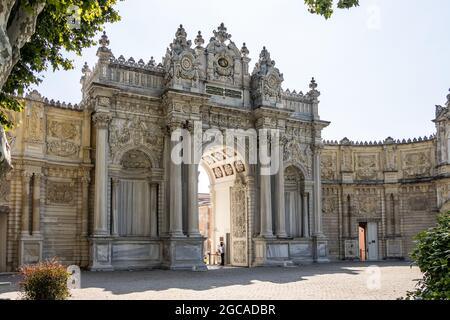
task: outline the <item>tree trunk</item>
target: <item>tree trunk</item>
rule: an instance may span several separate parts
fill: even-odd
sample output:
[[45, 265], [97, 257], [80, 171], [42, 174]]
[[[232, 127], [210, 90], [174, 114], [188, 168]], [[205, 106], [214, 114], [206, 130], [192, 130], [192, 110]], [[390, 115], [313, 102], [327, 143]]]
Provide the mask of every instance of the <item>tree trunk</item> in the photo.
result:
[[7, 173], [12, 169], [10, 147], [6, 138], [5, 132], [2, 126], [0, 126], [0, 181], [4, 178]]
[[0, 90], [6, 82], [14, 66], [20, 58], [20, 49], [28, 42], [35, 31], [38, 14], [39, 15], [45, 7], [45, 1], [41, 1], [33, 5], [30, 11], [25, 9], [20, 5], [20, 0], [2, 0], [0, 4]]

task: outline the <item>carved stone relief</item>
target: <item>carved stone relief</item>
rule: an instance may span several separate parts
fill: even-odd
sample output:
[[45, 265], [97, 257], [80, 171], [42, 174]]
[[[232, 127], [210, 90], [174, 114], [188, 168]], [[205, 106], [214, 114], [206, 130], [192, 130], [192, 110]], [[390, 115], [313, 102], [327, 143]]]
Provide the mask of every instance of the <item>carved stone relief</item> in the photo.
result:
[[47, 129], [47, 153], [61, 157], [75, 157], [79, 154], [80, 148], [80, 132], [81, 124], [78, 122], [61, 121], [53, 120], [49, 119]]
[[126, 168], [127, 169], [140, 169], [151, 168], [151, 162], [149, 158], [148, 158], [146, 154], [139, 150], [132, 150], [125, 153], [125, 154], [122, 158], [121, 163], [122, 167]]
[[32, 143], [38, 143], [43, 142], [44, 138], [44, 112], [43, 108], [35, 104], [32, 106], [27, 108], [26, 113], [26, 117], [25, 124], [27, 129], [25, 132], [25, 141]]
[[295, 164], [299, 164], [305, 168], [308, 179], [312, 176], [312, 153], [311, 149], [309, 145], [300, 145], [296, 140], [291, 140], [285, 145], [283, 160], [286, 162], [291, 162]]
[[9, 181], [6, 181], [4, 179], [0, 185], [0, 203], [5, 203], [9, 202], [10, 186], [10, 185]]
[[407, 198], [406, 205], [407, 203], [407, 208], [412, 211], [425, 211], [428, 209], [429, 205], [429, 198], [427, 195], [417, 194], [415, 195], [411, 195]]
[[333, 154], [323, 154], [321, 157], [321, 171], [322, 179], [327, 180], [331, 180], [335, 179], [335, 167], [334, 163], [335, 163]]
[[231, 190], [230, 197], [231, 195], [231, 240], [232, 244], [231, 259], [233, 265], [242, 266], [247, 265], [248, 254], [247, 253], [247, 215], [246, 188], [241, 179], [237, 179]]
[[47, 181], [47, 195], [46, 199], [48, 204], [65, 205], [72, 205], [74, 201], [75, 193], [75, 187], [74, 183], [63, 182]]
[[430, 163], [429, 158], [426, 152], [416, 152], [412, 153], [408, 153], [403, 155], [403, 159], [402, 163], [403, 167], [403, 173], [404, 177], [411, 178], [427, 175], [430, 173]]
[[357, 179], [363, 180], [367, 180], [374, 179], [377, 177], [378, 168], [377, 163], [377, 156], [375, 155], [357, 155], [357, 166], [356, 173]]
[[332, 214], [336, 212], [337, 212], [338, 203], [338, 199], [334, 196], [325, 196], [327, 197], [323, 197], [322, 209], [323, 213], [328, 214]]
[[[162, 152], [164, 145], [164, 135], [160, 126], [151, 122], [146, 122], [137, 117], [129, 120], [119, 119], [114, 119], [111, 126], [110, 139], [110, 149], [111, 159], [121, 160], [115, 157], [123, 148], [135, 147], [137, 150], [140, 146], [144, 146], [149, 150], [153, 151], [159, 162], [162, 156]], [[155, 163], [154, 166], [159, 166], [160, 163]]]

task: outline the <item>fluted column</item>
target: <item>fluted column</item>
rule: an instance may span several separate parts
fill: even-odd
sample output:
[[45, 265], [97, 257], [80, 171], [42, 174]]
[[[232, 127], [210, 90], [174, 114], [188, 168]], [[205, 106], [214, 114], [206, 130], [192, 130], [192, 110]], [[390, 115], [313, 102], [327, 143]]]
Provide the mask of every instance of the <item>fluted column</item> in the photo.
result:
[[108, 235], [107, 216], [108, 199], [107, 195], [108, 183], [108, 158], [107, 149], [108, 127], [111, 120], [111, 114], [104, 112], [96, 112], [93, 117], [93, 121], [96, 127], [96, 148], [95, 171], [95, 189], [94, 212], [94, 235]]
[[156, 237], [158, 236], [157, 232], [158, 228], [157, 223], [158, 225], [157, 216], [157, 209], [158, 211], [157, 205], [158, 201], [157, 200], [158, 195], [157, 191], [158, 189], [158, 185], [149, 181], [150, 199], [150, 236], [152, 237]]
[[22, 206], [21, 227], [22, 233], [23, 235], [28, 234], [30, 234], [30, 220], [29, 222], [30, 214], [30, 209], [29, 205], [30, 195], [30, 183], [32, 175], [31, 173], [27, 172], [23, 172], [22, 179]]
[[111, 212], [112, 210], [111, 225], [112, 223], [111, 233], [114, 237], [119, 235], [118, 224], [119, 220], [118, 219], [118, 214], [119, 188], [119, 184], [120, 180], [115, 177], [111, 179], [112, 184], [111, 186], [112, 188], [111, 193], [112, 201], [112, 205]]
[[40, 211], [41, 189], [41, 175], [39, 174], [34, 174], [33, 189], [33, 207], [32, 214], [33, 212], [32, 219], [32, 231], [33, 235], [35, 234], [39, 234], [40, 232]]
[[284, 165], [283, 161], [284, 151], [284, 141], [280, 140], [279, 154], [279, 158], [278, 160], [279, 164], [279, 168], [278, 172], [275, 177], [275, 194], [277, 217], [276, 234], [278, 238], [283, 238], [287, 237], [286, 228], [285, 198], [285, 194], [284, 187], [285, 183], [284, 176]]
[[260, 203], [261, 225], [261, 229], [260, 236], [269, 238], [273, 237], [272, 220], [271, 197], [271, 186], [270, 175], [266, 175], [260, 174]]
[[188, 173], [188, 206], [189, 204], [188, 211], [188, 234], [192, 237], [196, 236], [200, 236], [199, 225], [198, 195], [198, 164], [189, 164], [188, 167], [189, 172]]
[[[175, 159], [172, 159], [172, 152], [180, 142], [179, 140], [174, 141], [169, 137], [170, 141], [169, 156], [170, 180], [170, 219], [169, 234], [174, 237], [183, 236], [182, 221], [182, 163], [174, 162]], [[172, 134], [176, 129], [180, 128], [180, 124], [176, 123], [170, 123], [170, 134]]]
[[314, 194], [314, 235], [322, 235], [322, 198], [321, 175], [321, 146], [315, 146], [314, 151], [313, 157], [314, 165], [314, 190], [313, 188]]
[[303, 202], [302, 200], [303, 206], [303, 229], [303, 237], [309, 237], [309, 225], [308, 206], [308, 195], [305, 191], [303, 194]]
[[89, 191], [90, 175], [89, 171], [86, 170], [83, 175], [81, 179], [82, 189], [82, 204], [81, 231], [81, 237], [83, 238], [87, 236], [89, 232], [88, 224], [89, 198]]

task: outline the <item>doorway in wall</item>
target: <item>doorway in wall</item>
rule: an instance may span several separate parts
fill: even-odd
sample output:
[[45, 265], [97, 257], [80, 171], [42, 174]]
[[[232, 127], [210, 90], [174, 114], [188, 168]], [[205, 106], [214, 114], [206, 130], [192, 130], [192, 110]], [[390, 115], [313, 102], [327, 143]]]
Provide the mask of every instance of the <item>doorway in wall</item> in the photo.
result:
[[358, 231], [359, 239], [359, 253], [360, 261], [366, 261], [366, 249], [367, 251], [366, 244], [366, 237], [367, 223], [363, 222], [361, 223], [359, 223], [359, 228], [358, 226], [359, 233]]
[[361, 261], [374, 261], [378, 260], [378, 222], [360, 222], [358, 227], [359, 233], [358, 232], [359, 238], [359, 255]]
[[199, 168], [199, 225], [201, 234], [206, 238], [204, 249], [206, 264], [215, 265], [222, 263], [218, 250], [220, 243], [224, 242], [225, 252], [225, 259], [224, 264], [240, 267], [249, 267], [248, 225], [247, 198], [247, 187], [244, 179], [248, 169], [242, 157], [235, 150], [221, 146], [217, 146], [204, 151]]

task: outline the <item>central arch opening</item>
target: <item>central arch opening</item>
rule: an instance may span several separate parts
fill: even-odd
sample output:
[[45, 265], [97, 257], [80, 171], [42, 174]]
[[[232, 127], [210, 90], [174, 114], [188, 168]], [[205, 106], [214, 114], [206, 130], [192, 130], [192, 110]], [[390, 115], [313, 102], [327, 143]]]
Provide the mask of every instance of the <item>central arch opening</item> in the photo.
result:
[[[204, 151], [199, 168], [199, 185], [198, 189], [199, 207], [199, 221], [200, 233], [205, 237], [204, 248], [205, 262], [209, 265], [218, 265], [222, 264], [221, 250], [223, 250], [224, 265], [241, 266], [248, 266], [248, 231], [247, 189], [245, 183], [245, 177], [247, 173], [247, 169], [242, 159], [235, 150], [227, 147], [217, 146]], [[221, 249], [220, 243], [225, 244]]]

